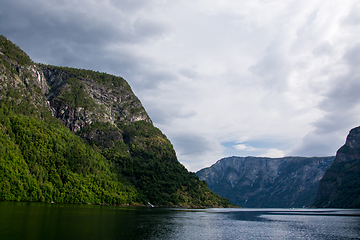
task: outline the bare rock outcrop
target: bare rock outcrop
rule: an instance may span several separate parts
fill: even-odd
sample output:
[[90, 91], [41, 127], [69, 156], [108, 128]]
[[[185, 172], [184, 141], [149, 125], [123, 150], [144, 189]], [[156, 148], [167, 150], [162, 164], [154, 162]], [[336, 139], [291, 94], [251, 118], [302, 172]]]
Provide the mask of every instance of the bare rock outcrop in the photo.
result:
[[255, 157], [228, 157], [220, 160], [210, 167], [201, 170], [196, 173], [200, 179], [206, 181], [210, 189], [221, 196], [229, 199], [231, 203], [235, 204], [241, 207], [277, 207], [281, 208], [310, 206], [315, 198], [319, 183], [325, 171], [333, 161], [334, 157], [316, 157], [312, 158], [298, 157], [271, 158]]

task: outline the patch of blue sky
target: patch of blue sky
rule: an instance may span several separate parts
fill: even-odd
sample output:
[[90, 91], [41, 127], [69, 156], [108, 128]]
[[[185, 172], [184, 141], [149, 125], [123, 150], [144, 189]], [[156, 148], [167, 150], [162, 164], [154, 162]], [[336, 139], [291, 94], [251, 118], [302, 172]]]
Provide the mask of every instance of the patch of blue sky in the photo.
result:
[[285, 150], [284, 149], [284, 145], [286, 148], [286, 146], [290, 147], [292, 145], [289, 143], [277, 141], [253, 141], [239, 142], [231, 141], [229, 142], [224, 142], [221, 144], [224, 148], [224, 152], [226, 156], [259, 156], [265, 154], [268, 150], [273, 149]]

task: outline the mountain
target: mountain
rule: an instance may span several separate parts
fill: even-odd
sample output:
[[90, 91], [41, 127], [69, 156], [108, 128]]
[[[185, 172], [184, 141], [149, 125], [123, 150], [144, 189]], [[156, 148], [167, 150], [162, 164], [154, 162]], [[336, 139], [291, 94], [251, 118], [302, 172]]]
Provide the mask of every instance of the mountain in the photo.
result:
[[356, 127], [350, 131], [343, 146], [338, 150], [334, 161], [330, 167], [326, 171], [323, 177], [320, 181], [319, 189], [316, 198], [314, 202], [314, 206], [319, 207], [344, 208], [360, 208], [360, 127]]
[[34, 63], [26, 53], [3, 36], [0, 37], [0, 200], [82, 203], [133, 204], [146, 204], [150, 202], [155, 205], [168, 206], [201, 207], [229, 207], [229, 201], [215, 194], [193, 173], [189, 172], [178, 162], [172, 144], [160, 130], [153, 126], [152, 122], [138, 98], [133, 93], [130, 86], [123, 78], [89, 70], [52, 66]]
[[299, 157], [270, 158], [260, 157], [228, 157], [218, 161], [210, 167], [202, 169], [196, 173], [200, 179], [206, 181], [210, 189], [221, 196], [229, 199], [231, 203], [241, 207], [245, 207], [262, 208], [266, 207], [273, 208], [283, 208], [308, 206], [312, 204], [315, 198], [319, 183], [325, 171], [330, 165], [335, 157], [315, 157], [311, 158]]

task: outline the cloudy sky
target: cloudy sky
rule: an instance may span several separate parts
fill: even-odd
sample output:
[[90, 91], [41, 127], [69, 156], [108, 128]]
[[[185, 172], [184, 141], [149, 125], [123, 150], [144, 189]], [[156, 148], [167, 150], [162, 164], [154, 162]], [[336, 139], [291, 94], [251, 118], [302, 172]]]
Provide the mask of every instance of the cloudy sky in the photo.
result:
[[241, 0], [36, 0], [0, 0], [0, 33], [18, 45], [29, 54], [35, 62], [96, 70], [124, 77], [142, 102], [156, 126], [164, 132], [173, 144], [181, 163], [192, 172], [211, 165], [221, 158], [229, 156], [266, 156], [270, 157], [295, 156], [324, 156], [335, 155], [337, 149], [343, 144], [350, 129], [360, 125], [360, 0]]

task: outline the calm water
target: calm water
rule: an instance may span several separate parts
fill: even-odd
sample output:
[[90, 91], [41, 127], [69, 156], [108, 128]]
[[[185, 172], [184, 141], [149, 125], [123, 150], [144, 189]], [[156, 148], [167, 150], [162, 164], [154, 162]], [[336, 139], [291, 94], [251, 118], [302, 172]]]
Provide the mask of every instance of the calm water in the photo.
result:
[[0, 239], [19, 239], [23, 240], [30, 239], [60, 239], [64, 240], [75, 239], [79, 240], [84, 239], [88, 240], [95, 239], [111, 240], [118, 239], [360, 239], [360, 210], [320, 209], [216, 209], [192, 210], [161, 208], [124, 207], [56, 204], [28, 203], [0, 202]]

